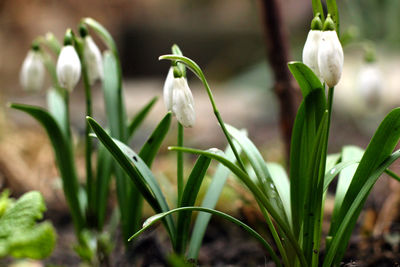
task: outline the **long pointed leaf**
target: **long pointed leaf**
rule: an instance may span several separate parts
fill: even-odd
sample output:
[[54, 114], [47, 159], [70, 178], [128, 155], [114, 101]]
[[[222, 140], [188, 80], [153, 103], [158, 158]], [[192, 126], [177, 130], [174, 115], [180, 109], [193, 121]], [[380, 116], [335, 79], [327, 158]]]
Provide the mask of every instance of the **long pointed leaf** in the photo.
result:
[[258, 187], [246, 173], [220, 153], [216, 153], [213, 151], [206, 151], [188, 148], [180, 147], [170, 147], [169, 150], [178, 150], [183, 151], [189, 153], [209, 156], [210, 158], [214, 159], [223, 164], [233, 172], [248, 188], [264, 207], [271, 215], [274, 219], [278, 225], [281, 230], [285, 233], [299, 258], [302, 265], [306, 266], [307, 264], [304, 258], [302, 251], [298, 245], [297, 241], [292, 232], [290, 226], [274, 209], [266, 197]]
[[[179, 203], [179, 207], [190, 206], [194, 206], [200, 187], [211, 161], [211, 158], [201, 155], [196, 162], [186, 183], [182, 196], [181, 202]], [[189, 233], [190, 224], [191, 220], [191, 212], [182, 212], [178, 214], [177, 227], [177, 253], [184, 253]]]
[[131, 139], [137, 129], [144, 120], [158, 99], [158, 97], [154, 97], [154, 98], [150, 100], [150, 102], [145, 105], [132, 119], [128, 126], [128, 139]]
[[[362, 158], [345, 196], [341, 206], [337, 222], [332, 222], [331, 229], [332, 229], [331, 236], [336, 236], [338, 227], [342, 224], [342, 220], [339, 219], [344, 217], [349, 213], [349, 209], [359, 195], [360, 191], [369, 180], [369, 178], [372, 174], [391, 154], [398, 142], [400, 137], [400, 108], [396, 108], [388, 114], [380, 125], [375, 133]], [[339, 261], [346, 248], [343, 244], [347, 244], [356, 220], [353, 219], [344, 237], [342, 245], [339, 252], [336, 253], [335, 262]], [[354, 216], [357, 217], [361, 211], [361, 208], [357, 208], [354, 212]], [[366, 190], [368, 193], [379, 176], [370, 185]], [[367, 196], [366, 194], [360, 203], [363, 204]]]
[[75, 227], [78, 232], [85, 226], [85, 221], [77, 193], [79, 189], [78, 181], [74, 159], [72, 145], [67, 141], [55, 119], [45, 110], [39, 107], [13, 103], [9, 107], [25, 112], [35, 118], [45, 129], [53, 146], [57, 164], [62, 178], [64, 192], [68, 203]]
[[[171, 117], [172, 117], [171, 113], [167, 113], [144, 144], [141, 149], [139, 153], [139, 157], [143, 160], [148, 167], [151, 168], [154, 159], [161, 145], [161, 144], [169, 130], [171, 122]], [[130, 211], [134, 225], [130, 225], [136, 232], [140, 227], [140, 222], [142, 215], [142, 208], [143, 196], [138, 193], [132, 196], [133, 200], [133, 203], [137, 203], [135, 209]]]
[[362, 209], [363, 205], [371, 190], [373, 186], [377, 180], [386, 169], [395, 161], [400, 158], [400, 149], [390, 156], [368, 177], [366, 182], [363, 184], [355, 198], [349, 207], [341, 223], [331, 241], [329, 249], [323, 263], [323, 267], [329, 267], [342, 258], [343, 252], [346, 248], [349, 239], [355, 224]]
[[[222, 164], [220, 162], [213, 176], [211, 183], [208, 188], [201, 205], [202, 207], [214, 209], [222, 192], [223, 188], [230, 173], [232, 172]], [[197, 259], [198, 255], [202, 242], [208, 224], [212, 214], [200, 212], [197, 217], [194, 225], [189, 246], [188, 253], [188, 259]], [[235, 160], [235, 156], [229, 146], [228, 147], [225, 152], [225, 154], [228, 160], [233, 161]]]
[[[352, 179], [356, 171], [358, 164], [348, 168], [347, 168], [340, 173], [336, 190], [335, 197], [334, 208], [331, 221], [333, 226], [337, 220], [341, 220], [341, 218], [338, 218], [341, 206], [343, 202], [346, 193], [350, 185]], [[360, 162], [364, 152], [361, 148], [353, 146], [347, 146], [342, 149], [342, 162], [349, 161], [356, 161]], [[331, 230], [333, 231], [333, 227]]]
[[169, 211], [164, 213], [157, 214], [147, 219], [143, 225], [143, 228], [132, 236], [131, 235], [130, 240], [134, 239], [148, 228], [154, 224], [158, 221], [171, 214], [177, 212], [194, 211], [198, 211], [210, 213], [210, 214], [217, 215], [231, 222], [232, 222], [241, 227], [248, 232], [259, 241], [265, 248], [271, 256], [277, 266], [282, 266], [279, 259], [272, 248], [265, 239], [249, 226], [240, 221], [233, 217], [223, 212], [212, 209], [201, 207], [181, 207]]
[[266, 164], [261, 154], [257, 148], [245, 134], [232, 126], [226, 124], [226, 127], [229, 133], [232, 137], [241, 147], [243, 151], [246, 155], [258, 179], [260, 186], [262, 192], [268, 197], [269, 201], [272, 205], [277, 213], [279, 213], [281, 217], [286, 219], [287, 223], [290, 224], [284, 211], [283, 205], [280, 197], [272, 180]]
[[[161, 212], [165, 212], [169, 210], [169, 208], [161, 191], [156, 180], [155, 179], [150, 170], [140, 157], [128, 147], [122, 143], [116, 140], [113, 140], [95, 120], [87, 116], [87, 119], [98, 138], [113, 156], [118, 163], [129, 176], [145, 199], [157, 213]], [[167, 229], [171, 236], [173, 243], [175, 242], [175, 228], [171, 217], [167, 217], [165, 222]]]

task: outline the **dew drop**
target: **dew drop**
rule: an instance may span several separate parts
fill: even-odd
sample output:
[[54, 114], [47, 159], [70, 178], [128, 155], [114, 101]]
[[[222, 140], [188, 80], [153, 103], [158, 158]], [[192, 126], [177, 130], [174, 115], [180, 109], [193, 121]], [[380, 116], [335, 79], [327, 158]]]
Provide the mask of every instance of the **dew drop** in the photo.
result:
[[329, 172], [332, 174], [334, 174], [336, 170], [336, 168], [334, 168]]
[[161, 214], [157, 214], [152, 216], [145, 220], [142, 226], [142, 228], [144, 228], [148, 226], [158, 219], [162, 217], [163, 215], [163, 213], [159, 213]]

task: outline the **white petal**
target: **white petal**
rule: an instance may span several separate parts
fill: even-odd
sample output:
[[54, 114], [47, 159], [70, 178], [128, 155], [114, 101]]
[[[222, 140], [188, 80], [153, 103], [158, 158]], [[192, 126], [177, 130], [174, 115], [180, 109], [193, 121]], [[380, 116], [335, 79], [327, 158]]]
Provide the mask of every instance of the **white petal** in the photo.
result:
[[86, 36], [84, 42], [84, 56], [88, 71], [89, 80], [91, 85], [92, 85], [99, 79], [101, 80], [103, 77], [103, 68], [102, 57], [101, 53], [99, 49], [91, 37], [92, 36]]
[[318, 50], [322, 34], [322, 31], [318, 30], [310, 30], [308, 34], [306, 42], [304, 46], [303, 51], [302, 57], [303, 63], [313, 70], [314, 73], [320, 78], [320, 74], [318, 64]]
[[178, 121], [185, 127], [191, 127], [195, 124], [195, 120], [194, 101], [193, 96], [185, 78], [174, 78], [173, 99], [172, 110], [176, 116]]
[[75, 50], [71, 45], [68, 45], [63, 47], [58, 58], [57, 65], [56, 69], [58, 78], [60, 85], [66, 89], [71, 92], [76, 86], [79, 80], [81, 73], [81, 64], [78, 56]]
[[343, 62], [344, 60], [342, 47], [335, 31], [325, 31], [323, 32], [318, 52], [318, 63], [321, 76], [325, 82], [329, 87], [333, 87], [339, 82], [341, 75], [343, 67]]
[[169, 70], [164, 84], [163, 91], [164, 102], [166, 107], [168, 111], [172, 111], [172, 102], [173, 92], [172, 94], [173, 88], [173, 82], [174, 80], [173, 69], [172, 66]]
[[41, 57], [41, 55], [37, 52], [30, 50], [27, 55], [23, 63], [22, 68], [20, 74], [20, 82], [24, 90], [31, 91], [39, 91], [43, 86], [45, 71], [43, 63]]

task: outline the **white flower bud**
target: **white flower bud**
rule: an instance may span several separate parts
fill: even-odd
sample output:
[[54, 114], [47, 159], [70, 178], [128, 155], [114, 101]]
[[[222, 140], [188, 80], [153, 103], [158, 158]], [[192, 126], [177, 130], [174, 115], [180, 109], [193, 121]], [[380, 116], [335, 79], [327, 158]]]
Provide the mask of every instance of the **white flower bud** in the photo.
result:
[[195, 124], [195, 120], [194, 101], [193, 96], [189, 87], [187, 81], [183, 76], [179, 78], [174, 78], [173, 82], [172, 101], [172, 111], [176, 116], [178, 121], [185, 127], [191, 127]]
[[66, 88], [70, 93], [74, 89], [78, 82], [81, 74], [81, 64], [78, 56], [73, 46], [71, 45], [67, 45], [62, 48], [57, 63], [56, 69], [59, 82], [62, 87]]
[[318, 50], [318, 64], [321, 77], [330, 88], [335, 86], [339, 82], [342, 72], [344, 59], [342, 47], [337, 35], [336, 31], [332, 30], [324, 31], [322, 33], [320, 44]]
[[89, 79], [90, 85], [93, 85], [96, 81], [97, 79], [102, 80], [103, 76], [103, 65], [101, 52], [91, 37], [91, 36], [87, 35], [84, 39], [84, 58], [86, 63]]
[[366, 103], [370, 105], [374, 105], [378, 102], [383, 89], [383, 80], [381, 72], [377, 66], [377, 65], [372, 63], [368, 63], [360, 69], [357, 79], [357, 89], [362, 97], [366, 102]]
[[171, 67], [168, 72], [167, 77], [164, 84], [163, 90], [164, 102], [166, 107], [168, 111], [172, 111], [172, 99], [173, 93], [172, 95], [173, 87], [173, 83], [174, 79], [173, 68]]
[[22, 68], [20, 74], [20, 82], [24, 90], [29, 91], [39, 91], [43, 86], [45, 71], [43, 63], [41, 57], [40, 53], [38, 51], [30, 50], [27, 55], [23, 63]]
[[317, 77], [320, 77], [320, 73], [318, 63], [318, 51], [322, 34], [322, 31], [318, 30], [310, 30], [308, 34], [307, 39], [304, 46], [303, 51], [302, 57], [303, 63], [313, 70]]

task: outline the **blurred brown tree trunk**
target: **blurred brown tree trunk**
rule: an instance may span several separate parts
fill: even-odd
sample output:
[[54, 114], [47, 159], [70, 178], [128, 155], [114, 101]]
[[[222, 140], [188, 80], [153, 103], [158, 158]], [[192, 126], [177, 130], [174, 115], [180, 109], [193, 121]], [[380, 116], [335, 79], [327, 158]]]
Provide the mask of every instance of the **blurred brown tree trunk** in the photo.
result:
[[290, 57], [289, 44], [285, 24], [282, 18], [280, 0], [260, 0], [260, 5], [262, 14], [261, 18], [265, 34], [265, 41], [268, 59], [272, 69], [275, 81], [273, 89], [278, 99], [280, 107], [280, 125], [284, 143], [287, 163], [289, 163], [289, 158], [291, 139], [292, 129], [298, 106], [300, 97], [298, 88], [294, 82], [291, 74], [287, 66]]

